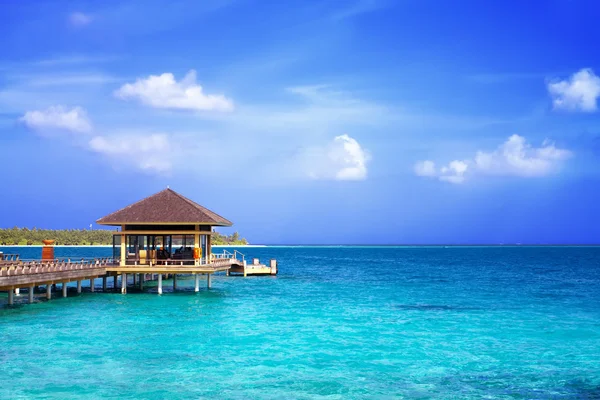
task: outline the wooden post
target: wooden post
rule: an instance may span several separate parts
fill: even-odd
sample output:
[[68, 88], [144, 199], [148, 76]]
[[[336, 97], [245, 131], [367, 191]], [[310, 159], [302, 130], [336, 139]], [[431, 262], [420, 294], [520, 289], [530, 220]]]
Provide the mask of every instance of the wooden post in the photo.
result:
[[78, 280], [77, 283], [77, 293], [80, 294], [82, 293], [82, 280]]
[[102, 289], [105, 293], [107, 289], [107, 276], [105, 276], [107, 275], [103, 276], [102, 281]]
[[197, 273], [193, 275], [195, 275], [195, 292], [199, 292], [199, 274]]
[[211, 275], [209, 272], [207, 275], [207, 288], [210, 289], [211, 287]]
[[127, 274], [123, 272], [122, 277], [121, 292], [122, 294], [126, 294], [127, 292]]
[[243, 276], [246, 277], [247, 277], [247, 270], [246, 272], [247, 266], [247, 262], [245, 259], [243, 262]]
[[63, 298], [67, 297], [67, 284], [68, 283], [64, 282], [62, 284], [62, 296]]
[[[121, 238], [120, 265], [125, 267], [126, 263], [126, 236], [125, 234], [121, 234]], [[125, 226], [126, 225], [122, 225], [121, 230], [123, 233]]]
[[271, 259], [270, 262], [270, 274], [273, 275], [277, 275], [278, 271], [277, 265], [277, 261], [275, 259]]
[[138, 275], [134, 273], [133, 276], [132, 280], [134, 281], [132, 283], [135, 288], [136, 283], [136, 275]]
[[177, 290], [177, 274], [173, 274], [173, 289], [174, 291]]
[[14, 289], [10, 288], [8, 291], [8, 304], [9, 306], [14, 304]]
[[[206, 237], [206, 264], [210, 264], [212, 262], [211, 261], [212, 247], [211, 249], [212, 244], [211, 233], [209, 233]], [[212, 227], [209, 227], [209, 231], [212, 231]]]
[[35, 286], [31, 285], [28, 290], [28, 299], [30, 304], [33, 303], [34, 299], [34, 287]]
[[143, 274], [139, 274], [139, 290], [142, 291], [143, 291], [143, 287], [145, 279], [145, 275]]
[[50, 283], [46, 285], [46, 296], [47, 300], [50, 300], [51, 298], [52, 283], [51, 285]]
[[93, 292], [95, 291], [95, 287], [94, 285], [95, 281], [94, 277], [91, 277], [90, 280], [90, 291]]
[[158, 274], [158, 293], [159, 295], [163, 293], [162, 288], [162, 274]]
[[118, 287], [118, 276], [115, 274], [113, 277], [113, 290], [116, 290]]

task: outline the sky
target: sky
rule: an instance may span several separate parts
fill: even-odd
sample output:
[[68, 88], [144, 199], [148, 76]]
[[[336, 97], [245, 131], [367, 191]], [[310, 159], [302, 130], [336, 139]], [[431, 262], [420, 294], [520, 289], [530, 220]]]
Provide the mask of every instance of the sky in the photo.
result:
[[145, 0], [52, 2], [3, 0], [0, 9], [0, 150], [3, 172], [0, 176], [0, 227], [87, 228], [102, 216], [168, 187], [235, 222], [222, 233], [237, 231], [254, 244], [591, 244], [600, 242], [600, 110], [600, 55], [598, 51], [600, 6], [591, 1], [566, 0], [485, 2], [474, 0], [441, 1], [423, 0], [360, 0], [267, 2], [246, 0], [163, 1]]

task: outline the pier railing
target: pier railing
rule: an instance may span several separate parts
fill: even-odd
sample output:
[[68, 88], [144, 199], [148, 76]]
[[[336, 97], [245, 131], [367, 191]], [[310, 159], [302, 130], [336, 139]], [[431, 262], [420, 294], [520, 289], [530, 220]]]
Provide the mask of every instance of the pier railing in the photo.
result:
[[20, 257], [19, 254], [10, 254], [0, 253], [0, 262], [11, 262], [18, 261]]
[[232, 252], [225, 250], [224, 249], [222, 253], [213, 253], [212, 255], [214, 259], [235, 259], [243, 262], [245, 259], [245, 255], [239, 251], [235, 250]]
[[102, 268], [113, 264], [113, 258], [98, 258], [94, 259], [82, 259], [78, 261], [72, 261], [68, 259], [64, 260], [20, 260], [10, 263], [0, 265], [0, 277], [7, 277], [11, 276], [70, 271]]

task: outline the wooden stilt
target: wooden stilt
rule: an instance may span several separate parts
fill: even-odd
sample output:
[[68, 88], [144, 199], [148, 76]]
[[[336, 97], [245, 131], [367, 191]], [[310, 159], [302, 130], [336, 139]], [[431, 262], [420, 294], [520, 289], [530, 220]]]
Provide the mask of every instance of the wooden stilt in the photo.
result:
[[159, 295], [163, 293], [162, 286], [162, 274], [158, 274], [158, 293]]
[[134, 273], [132, 278], [133, 282], [132, 281], [134, 288], [136, 284], [136, 275], [138, 275]]
[[77, 283], [77, 293], [80, 294], [82, 293], [82, 280], [78, 280]]
[[177, 274], [173, 274], [173, 289], [174, 291], [177, 290]]
[[145, 279], [145, 275], [143, 274], [139, 274], [139, 290], [142, 291], [143, 291], [143, 287]]
[[67, 297], [67, 284], [68, 283], [64, 282], [62, 284], [62, 296], [63, 298]]
[[51, 296], [52, 284], [47, 284], [46, 287], [46, 297], [49, 301], [51, 298]]
[[9, 306], [14, 304], [14, 288], [13, 290], [12, 288], [8, 290], [8, 304]]
[[113, 288], [115, 291], [118, 287], [118, 277], [119, 276], [115, 275], [113, 277]]
[[91, 277], [93, 278], [90, 278], [90, 291], [93, 292], [95, 291], [95, 278]]
[[28, 299], [30, 304], [33, 303], [34, 299], [34, 287], [35, 286], [31, 285], [28, 290]]
[[211, 287], [211, 274], [209, 274], [211, 273], [207, 274], [207, 288], [210, 289]]
[[195, 292], [199, 292], [199, 274], [195, 273], [197, 274], [193, 274], [195, 275]]
[[126, 294], [127, 292], [127, 274], [123, 273], [122, 275], [122, 279], [121, 292], [122, 294]]
[[106, 275], [102, 277], [102, 289], [105, 293], [107, 289], [107, 277]]

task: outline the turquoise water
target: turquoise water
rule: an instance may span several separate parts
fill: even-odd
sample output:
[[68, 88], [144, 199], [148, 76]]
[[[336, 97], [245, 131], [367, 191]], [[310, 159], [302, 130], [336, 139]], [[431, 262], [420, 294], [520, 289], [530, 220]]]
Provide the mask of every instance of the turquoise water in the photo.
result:
[[[141, 293], [92, 293], [0, 309], [0, 398], [33, 398], [98, 397], [148, 399], [209, 397], [239, 399], [257, 398], [290, 399], [337, 398], [546, 399], [600, 399], [600, 247], [404, 248], [398, 247], [270, 247], [241, 249], [251, 257], [279, 259], [280, 276], [241, 278], [215, 276], [212, 289], [193, 293], [193, 280], [179, 281], [180, 291], [157, 296], [154, 286]], [[110, 248], [56, 248], [57, 256], [109, 256]], [[18, 249], [23, 256], [38, 256], [40, 249]]]

